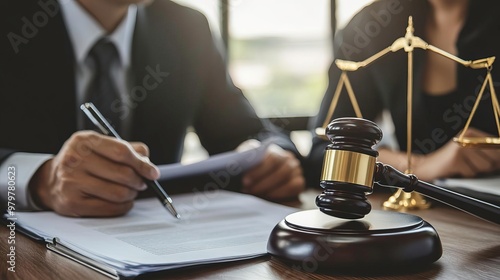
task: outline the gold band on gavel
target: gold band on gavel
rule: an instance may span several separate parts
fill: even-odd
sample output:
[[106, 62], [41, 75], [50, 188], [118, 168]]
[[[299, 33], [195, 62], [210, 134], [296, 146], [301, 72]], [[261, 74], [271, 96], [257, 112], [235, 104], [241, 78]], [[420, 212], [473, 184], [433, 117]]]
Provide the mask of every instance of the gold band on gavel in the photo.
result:
[[365, 154], [350, 151], [338, 150], [326, 150], [324, 158], [321, 178], [320, 181], [334, 181], [352, 183], [368, 187], [371, 189], [373, 188], [373, 178], [375, 170], [376, 158]]

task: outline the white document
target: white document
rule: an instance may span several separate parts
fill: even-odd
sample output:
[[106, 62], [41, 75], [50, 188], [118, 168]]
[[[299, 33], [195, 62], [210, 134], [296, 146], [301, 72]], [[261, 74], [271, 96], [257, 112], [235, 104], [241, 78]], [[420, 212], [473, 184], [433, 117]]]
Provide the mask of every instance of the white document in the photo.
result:
[[234, 151], [214, 155], [205, 160], [196, 163], [186, 164], [179, 163], [162, 165], [158, 166], [161, 174], [159, 180], [164, 180], [190, 176], [200, 175], [221, 170], [227, 170], [229, 174], [242, 172], [249, 169], [262, 161], [267, 149], [271, 143], [270, 141], [264, 141], [259, 147], [242, 152]]
[[434, 184], [452, 189], [455, 187], [459, 187], [468, 189], [480, 192], [492, 194], [500, 196], [500, 176], [495, 176], [491, 177], [477, 178], [467, 179], [459, 178], [443, 179], [437, 180]]
[[[267, 254], [267, 242], [271, 229], [287, 215], [298, 210], [262, 200], [253, 196], [218, 190], [213, 192], [195, 193], [172, 196], [176, 207], [183, 219], [179, 220], [174, 218], [164, 209], [156, 198], [138, 200], [132, 210], [126, 216], [115, 218], [71, 218], [60, 216], [52, 212], [16, 213], [18, 219], [17, 224], [26, 230], [45, 239], [48, 243], [52, 243], [54, 238], [58, 238], [58, 244], [68, 248], [66, 255], [71, 258], [75, 258], [73, 253], [77, 253], [106, 266], [112, 275], [135, 276], [144, 273], [193, 265], [245, 259]], [[87, 263], [86, 265], [96, 269]]]

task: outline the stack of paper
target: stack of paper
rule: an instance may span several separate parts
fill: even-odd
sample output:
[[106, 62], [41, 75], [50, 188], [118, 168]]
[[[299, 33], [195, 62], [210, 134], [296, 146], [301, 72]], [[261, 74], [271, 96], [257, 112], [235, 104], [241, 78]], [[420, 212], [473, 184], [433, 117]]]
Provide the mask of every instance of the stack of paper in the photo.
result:
[[49, 248], [72, 259], [112, 277], [124, 276], [131, 277], [144, 273], [194, 265], [245, 259], [263, 255], [267, 253], [266, 246], [269, 235], [274, 226], [287, 215], [296, 211], [296, 209], [275, 204], [247, 195], [234, 193], [220, 190], [211, 192], [187, 194], [172, 196], [176, 207], [183, 220], [174, 219], [155, 198], [137, 201], [133, 209], [126, 216], [115, 218], [73, 218], [63, 217], [51, 212], [27, 213], [17, 213], [19, 226], [30, 232], [46, 240]]
[[189, 164], [178, 163], [162, 165], [158, 166], [161, 174], [159, 179], [160, 181], [182, 177], [193, 176], [223, 171], [231, 175], [236, 175], [232, 173], [239, 173], [247, 170], [261, 162], [263, 159], [266, 151], [272, 142], [270, 141], [263, 141], [259, 147], [254, 148], [244, 151], [231, 151], [214, 155], [205, 160]]
[[500, 176], [492, 176], [494, 177], [474, 178], [467, 178], [469, 179], [461, 178], [453, 178], [437, 180], [435, 183], [441, 186], [451, 188], [451, 189], [456, 188], [462, 188], [469, 189], [475, 191], [486, 193], [498, 196], [500, 196]]
[[489, 203], [496, 205], [500, 205], [500, 176], [495, 176], [486, 177], [478, 178], [455, 178], [435, 180], [435, 184], [449, 189], [453, 191], [458, 192], [465, 195], [476, 198]]

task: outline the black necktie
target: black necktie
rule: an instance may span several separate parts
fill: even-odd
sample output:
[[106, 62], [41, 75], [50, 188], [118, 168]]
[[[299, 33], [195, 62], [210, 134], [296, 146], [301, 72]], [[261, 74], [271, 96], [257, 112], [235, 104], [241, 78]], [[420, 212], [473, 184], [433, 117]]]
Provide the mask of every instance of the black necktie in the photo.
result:
[[[120, 133], [121, 123], [119, 112], [113, 105], [116, 104], [121, 100], [112, 78], [111, 70], [111, 66], [118, 58], [118, 53], [114, 44], [105, 38], [101, 38], [92, 48], [89, 53], [88, 58], [93, 61], [94, 67], [93, 77], [86, 93], [86, 102], [92, 102], [118, 133]], [[95, 127], [90, 121], [86, 120], [85, 127], [87, 129], [95, 129]]]

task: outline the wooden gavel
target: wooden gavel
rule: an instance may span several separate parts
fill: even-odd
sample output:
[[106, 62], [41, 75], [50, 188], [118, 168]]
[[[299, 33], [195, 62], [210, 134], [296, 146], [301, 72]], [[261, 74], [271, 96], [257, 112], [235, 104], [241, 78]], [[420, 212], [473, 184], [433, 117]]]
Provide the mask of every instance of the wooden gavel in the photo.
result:
[[331, 142], [326, 149], [324, 159], [320, 185], [324, 190], [316, 199], [316, 204], [323, 213], [345, 219], [361, 219], [371, 211], [371, 206], [366, 196], [372, 192], [374, 183], [386, 187], [402, 188], [406, 192], [415, 191], [456, 208], [496, 224], [500, 224], [500, 207], [426, 182], [420, 181], [415, 175], [403, 173], [390, 166], [376, 161], [378, 152], [372, 147], [382, 139], [382, 131], [375, 123], [361, 118], [339, 118], [332, 121], [326, 128], [326, 135]]

